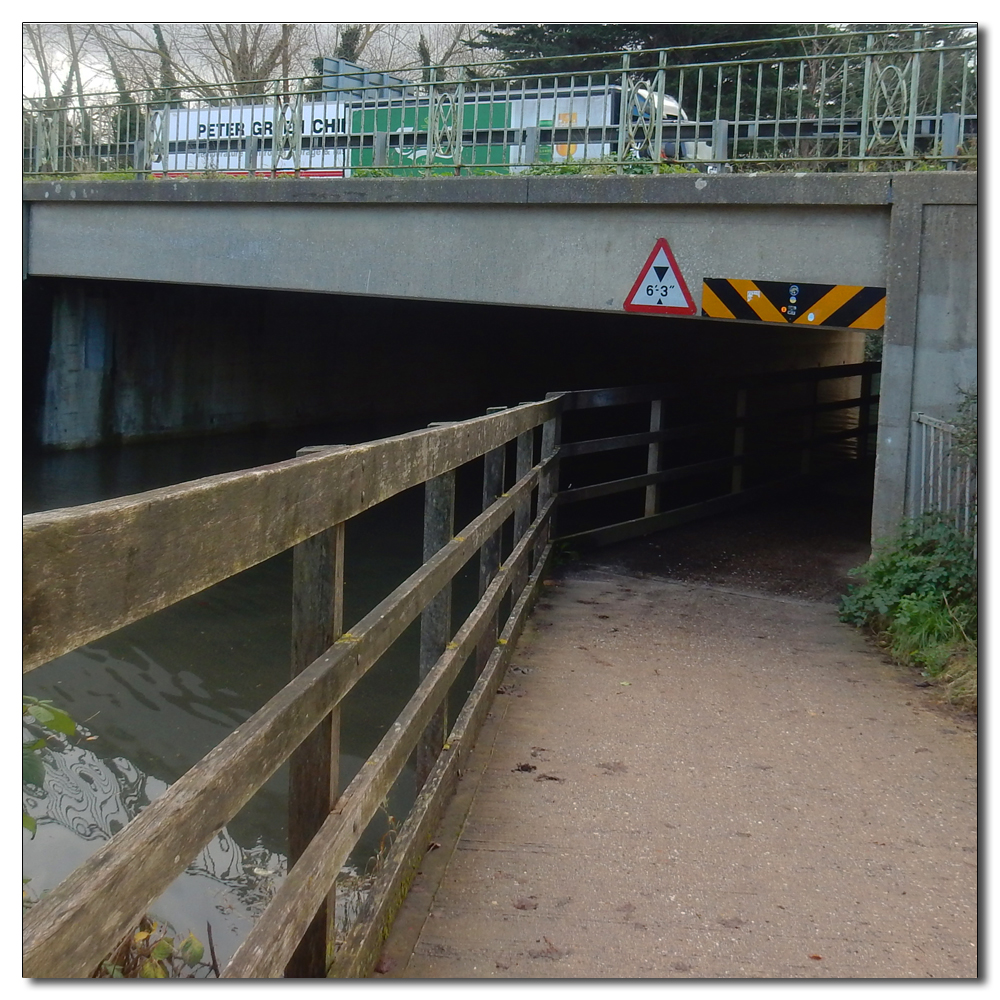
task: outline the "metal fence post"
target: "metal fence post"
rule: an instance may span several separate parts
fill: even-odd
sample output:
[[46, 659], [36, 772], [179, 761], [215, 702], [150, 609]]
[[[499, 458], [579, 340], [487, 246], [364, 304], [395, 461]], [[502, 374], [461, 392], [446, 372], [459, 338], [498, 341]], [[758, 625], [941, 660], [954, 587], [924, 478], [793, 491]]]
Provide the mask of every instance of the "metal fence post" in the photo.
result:
[[[506, 446], [502, 445], [484, 455], [482, 509], [486, 510], [504, 492]], [[500, 563], [501, 532], [497, 530], [480, 548], [478, 593], [481, 598], [497, 573]], [[498, 631], [498, 615], [494, 614], [486, 631], [477, 645], [476, 664], [476, 674], [481, 672], [497, 643]], [[487, 407], [487, 414], [501, 412], [508, 407]]]
[[436, 92], [437, 70], [432, 66], [429, 70], [427, 85], [427, 153], [425, 161], [425, 176], [432, 176], [432, 167], [435, 157], [434, 141], [433, 137], [434, 129], [434, 119], [436, 104]]
[[723, 162], [728, 160], [728, 143], [729, 121], [721, 119], [715, 119], [712, 124], [712, 159], [719, 162], [719, 170]]
[[[430, 559], [454, 537], [455, 503], [455, 472], [452, 470], [425, 483], [423, 561]], [[422, 682], [444, 651], [451, 636], [452, 598], [452, 584], [450, 580], [421, 613], [420, 630], [419, 677]], [[423, 785], [443, 748], [446, 727], [447, 705], [446, 700], [435, 713], [416, 747], [416, 786], [418, 791]], [[428, 426], [447, 426], [453, 422], [437, 422]]]
[[244, 140], [245, 144], [245, 168], [249, 174], [255, 174], [258, 164], [258, 153], [261, 147], [262, 138], [255, 136], [249, 136]]
[[956, 170], [958, 166], [957, 156], [961, 138], [961, 114], [951, 112], [941, 114], [941, 153], [945, 161], [946, 170]]
[[620, 96], [620, 105], [618, 137], [617, 163], [615, 169], [620, 175], [623, 171], [623, 162], [630, 151], [626, 148], [628, 139], [630, 120], [633, 110], [630, 98], [629, 72], [630, 62], [629, 54], [625, 53], [622, 57]]
[[[658, 57], [658, 67], [655, 79], [655, 95], [653, 99], [653, 103], [656, 120], [654, 131], [653, 147], [650, 151], [651, 159], [654, 165], [654, 173], [659, 173], [661, 168], [663, 147], [663, 124], [665, 104], [665, 88], [666, 50], [660, 50]], [[675, 159], [681, 159], [679, 147], [675, 146]]]
[[914, 51], [910, 58], [910, 83], [909, 106], [907, 114], [907, 122], [906, 137], [903, 143], [904, 152], [908, 158], [907, 169], [911, 168], [915, 150], [920, 72], [920, 47], [922, 39], [922, 33], [918, 30], [914, 35]]
[[523, 129], [523, 156], [522, 163], [526, 165], [535, 165], [538, 153], [540, 128], [536, 126], [530, 126]]
[[869, 130], [871, 91], [871, 81], [873, 66], [875, 40], [874, 35], [868, 34], [866, 42], [866, 52], [864, 65], [859, 152], [859, 170], [865, 170], [865, 161], [869, 145]]
[[[293, 554], [292, 652], [291, 675], [296, 676], [329, 648], [343, 632], [344, 523], [339, 523], [294, 547]], [[338, 705], [306, 739], [290, 759], [289, 796], [289, 867], [294, 865], [331, 812], [339, 792], [340, 709]], [[320, 908], [288, 964], [284, 975], [289, 978], [325, 978], [335, 944], [335, 888]], [[301, 448], [296, 455], [333, 451], [345, 446]]]
[[384, 131], [376, 131], [374, 135], [373, 150], [373, 165], [376, 167], [384, 167], [387, 163], [388, 137], [388, 133]]

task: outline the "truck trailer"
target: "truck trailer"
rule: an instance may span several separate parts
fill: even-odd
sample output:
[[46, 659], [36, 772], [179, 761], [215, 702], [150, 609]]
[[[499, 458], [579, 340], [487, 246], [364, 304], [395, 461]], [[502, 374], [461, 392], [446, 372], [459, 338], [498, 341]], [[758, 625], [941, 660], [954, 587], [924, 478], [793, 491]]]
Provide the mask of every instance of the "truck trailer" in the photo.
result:
[[620, 85], [515, 87], [505, 81], [501, 87], [486, 81], [425, 88], [395, 80], [394, 85], [358, 90], [340, 90], [250, 103], [208, 104], [160, 110], [151, 131], [166, 130], [159, 163], [167, 174], [210, 171], [244, 174], [298, 171], [305, 176], [346, 176], [385, 167], [395, 174], [462, 171], [487, 174], [511, 174], [533, 165], [617, 159], [621, 149], [625, 159], [703, 160], [712, 158], [709, 143], [680, 140], [676, 127], [688, 119], [676, 99], [637, 87], [625, 92]]

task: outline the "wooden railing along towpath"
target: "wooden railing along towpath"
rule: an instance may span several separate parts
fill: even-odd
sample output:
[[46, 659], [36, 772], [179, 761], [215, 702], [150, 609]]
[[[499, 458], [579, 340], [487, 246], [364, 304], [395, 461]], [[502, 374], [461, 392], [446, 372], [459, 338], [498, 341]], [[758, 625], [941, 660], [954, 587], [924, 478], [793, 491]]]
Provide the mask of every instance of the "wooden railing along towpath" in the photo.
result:
[[[288, 875], [222, 974], [224, 978], [363, 976], [370, 972], [385, 932], [427, 847], [488, 709], [544, 574], [553, 545], [553, 512], [560, 507], [560, 537], [579, 545], [640, 535], [780, 490], [805, 475], [865, 457], [873, 424], [875, 363], [779, 373], [691, 388], [656, 386], [566, 392], [465, 420], [359, 445], [307, 449], [288, 461], [89, 505], [29, 515], [24, 520], [24, 669], [28, 671], [293, 547], [292, 677], [288, 684], [24, 916], [24, 977], [86, 978], [200, 851], [284, 762], [291, 760]], [[424, 562], [406, 581], [346, 632], [343, 625], [344, 527], [348, 519], [421, 483], [425, 487]], [[340, 702], [418, 616], [421, 630], [419, 685], [378, 746], [345, 789], [337, 789]], [[415, 750], [419, 793], [355, 925], [339, 948], [335, 946], [333, 891], [342, 866]], [[483, 511], [455, 531], [455, 471], [481, 460], [483, 468]], [[457, 572], [478, 555], [480, 600], [456, 632], [451, 629], [451, 588]], [[472, 659], [478, 676], [464, 706], [448, 706], [449, 690], [464, 665]]]

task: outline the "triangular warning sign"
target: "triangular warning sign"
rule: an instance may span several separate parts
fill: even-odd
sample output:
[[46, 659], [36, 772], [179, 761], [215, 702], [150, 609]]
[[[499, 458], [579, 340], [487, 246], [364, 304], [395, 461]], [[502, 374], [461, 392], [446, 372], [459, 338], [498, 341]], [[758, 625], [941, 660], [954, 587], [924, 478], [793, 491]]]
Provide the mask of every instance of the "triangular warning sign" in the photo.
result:
[[691, 315], [696, 313], [696, 307], [667, 242], [664, 238], [659, 238], [624, 303], [625, 311], [661, 314]]

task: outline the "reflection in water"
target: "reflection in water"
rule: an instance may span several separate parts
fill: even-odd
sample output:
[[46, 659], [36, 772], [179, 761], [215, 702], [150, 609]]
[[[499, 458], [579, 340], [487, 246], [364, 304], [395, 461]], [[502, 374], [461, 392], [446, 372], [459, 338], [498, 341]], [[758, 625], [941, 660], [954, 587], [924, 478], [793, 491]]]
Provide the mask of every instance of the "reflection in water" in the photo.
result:
[[[26, 855], [26, 870], [31, 878], [29, 889], [34, 898], [64, 877], [99, 844], [108, 840], [169, 786], [145, 773], [121, 756], [105, 760], [90, 748], [93, 737], [85, 729], [77, 736], [87, 743], [50, 740], [42, 758], [46, 772], [43, 788], [24, 788], [23, 807], [38, 823], [37, 835]], [[224, 827], [191, 863], [181, 881], [199, 886], [202, 905], [188, 915], [192, 926], [184, 925], [181, 916], [191, 909], [182, 897], [192, 895], [189, 888], [178, 901], [169, 899], [171, 893], [150, 908], [155, 917], [170, 921], [182, 935], [191, 930], [204, 938], [208, 921], [213, 924], [213, 936], [220, 961], [227, 961], [254, 919], [267, 904], [286, 869], [286, 858], [259, 843], [248, 849], [241, 847]], [[37, 876], [30, 859], [42, 851], [51, 863]], [[52, 865], [53, 860], [62, 858], [63, 865]]]
[[[53, 887], [136, 814], [280, 690], [289, 678], [291, 602], [291, 554], [287, 552], [163, 611], [57, 659], [25, 676], [25, 692], [65, 710], [86, 730], [83, 738], [49, 747], [44, 791], [26, 796], [26, 809], [39, 820], [35, 838], [24, 835], [24, 872], [34, 897]], [[184, 936], [191, 931], [204, 940], [206, 922], [211, 922], [219, 961], [227, 961], [278, 884], [286, 868], [287, 765], [277, 772], [150, 909]], [[83, 503], [291, 457], [301, 445], [378, 437], [355, 427], [354, 435], [328, 430], [287, 432], [28, 457], [25, 471], [27, 511]], [[355, 519], [348, 525], [345, 620], [356, 622], [420, 563], [422, 491], [417, 489]], [[417, 630], [413, 626], [345, 700], [342, 722], [341, 783], [352, 778], [408, 699], [416, 683]], [[384, 817], [365, 834], [347, 870], [363, 871], [384, 833]], [[407, 770], [390, 794], [386, 812], [404, 817], [413, 798], [412, 772]], [[409, 428], [380, 428], [382, 434]]]

